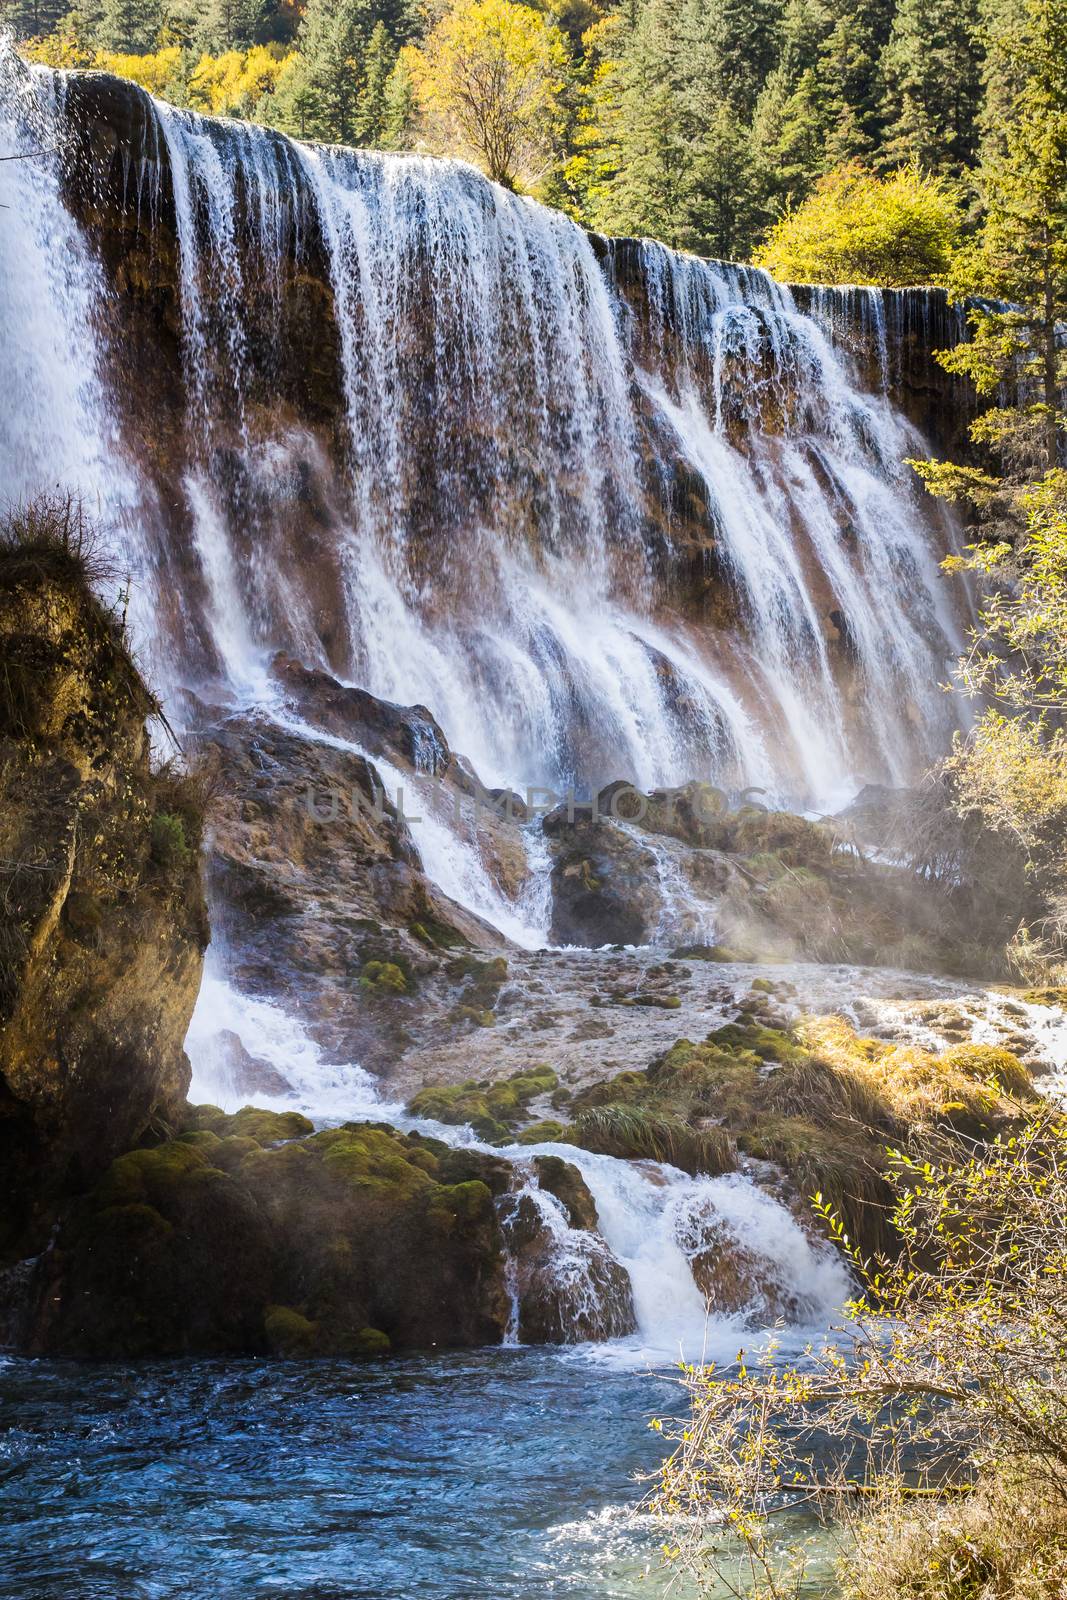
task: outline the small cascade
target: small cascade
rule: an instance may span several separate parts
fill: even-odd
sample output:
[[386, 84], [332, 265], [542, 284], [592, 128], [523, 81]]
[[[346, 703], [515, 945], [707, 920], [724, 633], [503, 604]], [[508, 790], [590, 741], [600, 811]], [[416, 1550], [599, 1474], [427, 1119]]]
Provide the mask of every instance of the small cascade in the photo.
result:
[[848, 1295], [849, 1277], [836, 1252], [812, 1237], [784, 1205], [743, 1174], [694, 1178], [663, 1163], [624, 1161], [565, 1145], [543, 1147], [577, 1167], [595, 1200], [600, 1235], [629, 1279], [633, 1298], [634, 1332], [608, 1355], [629, 1362], [699, 1359], [703, 1351], [724, 1348], [747, 1327], [766, 1325], [781, 1317], [795, 1327], [827, 1322]]
[[[848, 1294], [848, 1276], [835, 1253], [812, 1237], [782, 1203], [743, 1174], [696, 1179], [664, 1163], [625, 1161], [559, 1143], [494, 1149], [515, 1168], [514, 1188], [498, 1202], [507, 1249], [506, 1280], [512, 1308], [505, 1343], [594, 1343], [608, 1359], [627, 1365], [668, 1361], [731, 1345], [744, 1330], [781, 1321], [798, 1328], [827, 1321]], [[275, 1003], [241, 994], [219, 974], [217, 959], [205, 978], [186, 1044], [194, 1072], [189, 1096], [233, 1111], [246, 1104], [299, 1110], [319, 1122], [384, 1121], [455, 1144], [485, 1149], [470, 1130], [412, 1118], [400, 1105], [380, 1099], [373, 1079], [358, 1067], [331, 1065], [303, 1027]], [[537, 1158], [548, 1156], [576, 1167], [595, 1205], [595, 1229], [569, 1215], [565, 1203], [538, 1180]]]

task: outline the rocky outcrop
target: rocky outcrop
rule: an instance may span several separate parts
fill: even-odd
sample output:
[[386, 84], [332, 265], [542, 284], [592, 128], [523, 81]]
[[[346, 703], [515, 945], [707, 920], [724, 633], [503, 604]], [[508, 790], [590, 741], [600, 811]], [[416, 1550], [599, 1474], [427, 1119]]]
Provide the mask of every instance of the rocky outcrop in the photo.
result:
[[[417, 842], [426, 809], [435, 807], [450, 825], [475, 829], [479, 858], [508, 899], [518, 894], [529, 870], [517, 813], [483, 789], [467, 763], [453, 752], [426, 708], [396, 706], [279, 655], [272, 668], [286, 702], [288, 717], [229, 713], [186, 696], [183, 715], [191, 744], [213, 769], [216, 794], [207, 844], [207, 880], [214, 920], [233, 982], [243, 991], [277, 998], [302, 1020], [333, 1059], [359, 1062], [370, 1071], [384, 1071], [409, 1047], [488, 1025], [507, 970], [502, 935], [438, 890], [424, 870]], [[388, 784], [374, 761], [388, 762]]]
[[[502, 1206], [502, 1224], [510, 1255], [511, 1285], [517, 1312], [517, 1335], [526, 1344], [564, 1344], [621, 1337], [633, 1332], [636, 1325], [630, 1279], [588, 1219], [592, 1198], [586, 1189], [578, 1214], [571, 1210], [543, 1180], [508, 1197]], [[576, 1196], [585, 1186], [575, 1168], [560, 1162], [566, 1173], [549, 1169], [549, 1180]]]
[[0, 543], [0, 1170], [3, 1174], [2, 1217], [7, 1246], [31, 1244], [49, 1215], [49, 1199], [89, 1180], [151, 1128], [158, 1133], [179, 1120], [190, 1076], [182, 1044], [197, 993], [208, 931], [198, 863], [200, 819], [196, 796], [171, 770], [153, 768], [145, 721], [157, 708], [126, 650], [121, 624], [94, 599], [73, 542], [76, 531], [67, 512], [66, 533], [21, 527]]
[[811, 960], [890, 965], [917, 970], [1003, 975], [1003, 945], [1024, 895], [1022, 863], [1010, 849], [980, 850], [945, 804], [932, 824], [930, 801], [914, 791], [867, 790], [839, 817], [814, 820], [752, 804], [731, 810], [722, 792], [703, 783], [642, 795], [628, 785], [612, 784], [598, 794], [594, 808], [558, 808], [544, 820], [552, 854], [553, 940], [587, 946], [668, 941], [671, 916], [682, 898], [714, 929], [714, 940], [674, 940], [678, 953], [722, 960]]
[[376, 1355], [393, 1348], [499, 1343], [508, 1318], [501, 1235], [493, 1196], [505, 1189], [509, 1170], [495, 1159], [382, 1127], [355, 1123], [317, 1133], [303, 1116], [247, 1109], [229, 1117], [209, 1106], [190, 1111], [187, 1131], [167, 1144], [124, 1154], [67, 1214], [54, 1247], [39, 1265], [35, 1287], [36, 1311], [22, 1342], [36, 1352], [102, 1358], [214, 1353]]

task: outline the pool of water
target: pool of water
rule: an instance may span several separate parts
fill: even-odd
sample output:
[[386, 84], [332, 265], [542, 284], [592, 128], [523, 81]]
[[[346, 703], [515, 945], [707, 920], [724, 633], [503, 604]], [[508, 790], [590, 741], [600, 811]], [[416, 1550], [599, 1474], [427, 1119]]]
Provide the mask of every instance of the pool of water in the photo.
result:
[[0, 1358], [0, 1595], [15, 1600], [233, 1600], [262, 1595], [325, 1600], [593, 1600], [665, 1595], [670, 1579], [659, 1554], [664, 1532], [633, 1512], [643, 1492], [638, 1477], [654, 1468], [664, 1445], [646, 1426], [650, 1415], [678, 1409], [679, 1395], [668, 1375], [616, 1370], [577, 1352], [501, 1349], [392, 1359], [383, 1363], [221, 1361], [97, 1366]]

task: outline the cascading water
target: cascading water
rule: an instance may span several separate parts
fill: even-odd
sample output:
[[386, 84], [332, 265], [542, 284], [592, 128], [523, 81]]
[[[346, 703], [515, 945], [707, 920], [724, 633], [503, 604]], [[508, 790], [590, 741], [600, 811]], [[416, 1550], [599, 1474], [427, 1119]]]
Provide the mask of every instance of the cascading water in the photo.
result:
[[[848, 1276], [835, 1253], [812, 1238], [784, 1205], [743, 1174], [697, 1179], [665, 1163], [627, 1162], [572, 1146], [548, 1142], [507, 1147], [498, 1152], [515, 1165], [515, 1189], [501, 1201], [505, 1238], [525, 1222], [543, 1231], [543, 1268], [553, 1279], [551, 1335], [562, 1342], [611, 1338], [602, 1351], [604, 1359], [626, 1366], [731, 1353], [746, 1329], [784, 1317], [797, 1329], [826, 1323], [848, 1294]], [[287, 1078], [293, 1089], [282, 1097], [268, 1092], [251, 1095], [252, 1103], [300, 1108], [320, 1121], [387, 1119], [399, 1127], [418, 1129], [446, 1142], [480, 1146], [470, 1131], [415, 1118], [379, 1098], [372, 1079], [355, 1067], [330, 1065], [303, 1028], [277, 1006], [240, 995], [217, 973], [208, 971], [187, 1042], [194, 1071], [191, 1097], [234, 1109], [250, 1102], [247, 1089], [235, 1087], [220, 1041], [236, 1035], [247, 1053]], [[598, 1222], [596, 1233], [570, 1227], [561, 1201], [540, 1186], [533, 1167], [538, 1156], [559, 1157], [578, 1169], [596, 1205]], [[693, 1263], [717, 1253], [748, 1263], [751, 1289], [726, 1310], [710, 1309]], [[630, 1288], [623, 1305], [612, 1277], [620, 1269]], [[517, 1298], [507, 1342], [520, 1342]]]
[[[903, 782], [945, 741], [956, 711], [938, 687], [958, 634], [937, 570], [947, 530], [924, 511], [900, 461], [924, 445], [890, 401], [891, 339], [877, 294], [864, 299], [880, 379], [867, 393], [823, 306], [806, 311], [764, 274], [641, 245], [594, 240], [563, 216], [496, 188], [462, 163], [311, 148], [265, 130], [176, 112], [128, 89], [148, 134], [121, 147], [122, 192], [109, 198], [120, 243], [99, 248], [78, 221], [76, 147], [92, 108], [93, 82], [26, 70], [0, 45], [0, 141], [23, 160], [0, 163], [0, 350], [23, 402], [0, 418], [3, 493], [13, 500], [59, 483], [102, 519], [135, 582], [137, 643], [179, 717], [182, 687], [223, 708], [252, 710], [309, 740], [326, 737], [296, 719], [269, 670], [278, 650], [392, 701], [426, 704], [486, 784], [594, 787], [621, 775], [644, 787], [702, 778], [826, 805], [867, 779]], [[709, 1227], [744, 1240], [781, 1303], [800, 1319], [824, 1315], [844, 1294], [842, 1269], [816, 1250], [788, 1210], [744, 1178], [701, 1179], [546, 1144], [512, 1155], [561, 1154], [580, 1168], [599, 1210], [604, 1247], [629, 1277], [640, 1350], [698, 1354], [706, 1317], [692, 1262]], [[271, 1001], [240, 997], [217, 970], [208, 976], [189, 1042], [200, 1093], [228, 1098], [217, 1040], [229, 1032], [282, 1075], [316, 1116], [400, 1118], [356, 1067], [330, 1068], [305, 1032]], [[432, 812], [419, 841], [431, 879], [522, 944], [545, 939], [545, 841], [531, 832], [531, 871], [518, 904], [505, 904], [468, 841]], [[152, 337], [124, 358], [115, 277], [146, 282]], [[580, 1289], [601, 1248], [567, 1241], [565, 1270]], [[682, 910], [663, 936], [711, 937], [681, 894], [664, 895]], [[675, 882], [678, 868], [668, 845], [657, 846], [660, 876]], [[533, 1203], [551, 1233], [559, 1208], [541, 1194]], [[374, 757], [394, 795], [403, 774]]]
[[[391, 700], [429, 704], [451, 740], [490, 784], [598, 783], [623, 774], [644, 787], [699, 777], [826, 804], [865, 778], [904, 781], [944, 739], [955, 710], [937, 688], [957, 638], [937, 568], [944, 531], [929, 521], [899, 462], [922, 446], [880, 388], [864, 394], [844, 352], [766, 275], [639, 245], [623, 275], [616, 259], [561, 215], [497, 189], [461, 163], [304, 147], [265, 130], [200, 118], [145, 101], [153, 149], [124, 156], [147, 167], [129, 187], [130, 220], [174, 218], [183, 390], [168, 463], [137, 455], [126, 396], [93, 394], [93, 427], [76, 426], [69, 408], [103, 373], [103, 279], [60, 196], [59, 176], [46, 159], [6, 178], [19, 186], [20, 227], [60, 242], [39, 280], [20, 270], [4, 280], [61, 308], [42, 357], [41, 315], [9, 307], [4, 334], [44, 398], [61, 385], [64, 450], [87, 439], [93, 461], [67, 464], [63, 477], [93, 494], [105, 455], [109, 499], [138, 509], [147, 548], [143, 584], [168, 583], [184, 562], [181, 605], [149, 593], [156, 616], [171, 623], [159, 666], [169, 683], [216, 681], [243, 701], [259, 698], [269, 655], [282, 648]], [[292, 404], [293, 298], [313, 281], [326, 331], [320, 357], [337, 364], [321, 383], [337, 399], [342, 427], [333, 435], [309, 406]], [[714, 576], [716, 627], [679, 615], [670, 574], [691, 547]], [[883, 371], [886, 327], [872, 291], [868, 316]], [[36, 430], [20, 423], [6, 453], [23, 459]], [[682, 525], [679, 484], [698, 498]], [[47, 100], [53, 79], [38, 74], [33, 93]]]

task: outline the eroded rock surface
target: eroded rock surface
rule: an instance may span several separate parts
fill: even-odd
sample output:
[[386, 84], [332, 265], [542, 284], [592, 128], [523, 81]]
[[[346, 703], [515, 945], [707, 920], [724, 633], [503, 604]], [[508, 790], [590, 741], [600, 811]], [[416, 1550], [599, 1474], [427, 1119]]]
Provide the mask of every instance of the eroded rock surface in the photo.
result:
[[197, 994], [208, 930], [199, 874], [199, 814], [186, 789], [168, 770], [153, 771], [145, 722], [156, 706], [127, 654], [120, 627], [91, 596], [77, 563], [60, 554], [0, 553], [0, 1152], [5, 1232], [12, 1241], [29, 1227], [46, 1194], [89, 1180], [150, 1128], [164, 1129], [180, 1119], [190, 1075], [183, 1040]]

